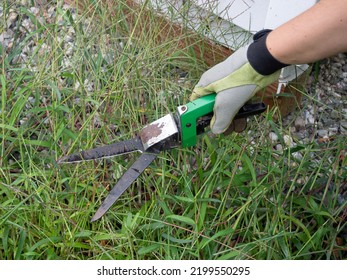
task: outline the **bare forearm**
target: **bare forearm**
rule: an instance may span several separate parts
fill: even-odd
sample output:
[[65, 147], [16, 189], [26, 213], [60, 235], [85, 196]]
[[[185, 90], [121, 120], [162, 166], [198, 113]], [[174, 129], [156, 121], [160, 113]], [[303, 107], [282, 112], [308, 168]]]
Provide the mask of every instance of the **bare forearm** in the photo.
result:
[[338, 53], [347, 51], [347, 0], [322, 0], [313, 7], [288, 22], [273, 30], [268, 36], [266, 42], [267, 48], [274, 57], [283, 63], [288, 64], [300, 64], [313, 62], [323, 58], [331, 56]]

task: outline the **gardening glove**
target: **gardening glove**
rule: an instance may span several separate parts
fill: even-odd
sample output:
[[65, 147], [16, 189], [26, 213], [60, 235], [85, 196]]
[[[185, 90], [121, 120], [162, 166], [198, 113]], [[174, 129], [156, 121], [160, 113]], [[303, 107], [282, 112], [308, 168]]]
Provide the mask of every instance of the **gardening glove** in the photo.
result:
[[254, 35], [253, 41], [250, 45], [240, 48], [224, 61], [216, 65], [204, 73], [195, 87], [190, 98], [191, 101], [203, 96], [213, 93], [217, 93], [214, 108], [214, 115], [210, 123], [211, 129], [214, 134], [219, 134], [225, 132], [232, 123], [233, 119], [242, 106], [258, 91], [278, 80], [280, 73], [280, 69], [288, 65], [278, 61], [271, 55], [266, 46], [266, 37], [272, 30], [262, 30]]

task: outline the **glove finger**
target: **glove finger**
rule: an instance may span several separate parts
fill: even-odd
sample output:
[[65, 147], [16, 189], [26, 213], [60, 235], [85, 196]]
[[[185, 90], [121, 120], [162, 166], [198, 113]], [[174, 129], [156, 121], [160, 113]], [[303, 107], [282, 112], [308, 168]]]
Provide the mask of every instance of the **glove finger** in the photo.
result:
[[246, 53], [248, 46], [244, 46], [235, 52], [225, 60], [217, 64], [202, 74], [199, 81], [195, 87], [189, 99], [192, 101], [198, 98], [212, 93], [217, 92], [210, 87], [208, 91], [207, 88], [208, 86], [224, 78], [232, 73], [244, 65], [247, 61]]
[[198, 86], [205, 87], [210, 84], [222, 79], [234, 72], [240, 68], [245, 64], [248, 63], [247, 54], [248, 45], [240, 48], [225, 60], [215, 65], [202, 74], [198, 83], [197, 84]]
[[220, 134], [226, 131], [230, 125], [233, 119], [242, 106], [252, 97], [255, 89], [257, 85], [243, 85], [245, 86], [238, 87], [231, 89], [225, 90], [217, 94], [215, 103], [214, 108], [214, 115], [211, 121], [211, 131], [215, 134]]
[[208, 95], [214, 92], [210, 90], [206, 90], [206, 89], [202, 87], [196, 86], [193, 90], [192, 94], [190, 95], [189, 100], [192, 101], [197, 99], [203, 96]]

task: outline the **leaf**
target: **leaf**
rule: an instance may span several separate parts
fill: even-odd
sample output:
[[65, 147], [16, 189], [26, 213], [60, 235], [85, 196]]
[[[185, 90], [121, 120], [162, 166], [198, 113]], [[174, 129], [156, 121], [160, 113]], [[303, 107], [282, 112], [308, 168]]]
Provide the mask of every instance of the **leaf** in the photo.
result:
[[47, 148], [51, 148], [52, 147], [52, 143], [51, 141], [35, 140], [27, 139], [23, 139], [23, 143], [27, 144], [25, 145], [38, 146]]
[[152, 252], [160, 248], [160, 244], [153, 244], [151, 245], [146, 247], [142, 247], [138, 250], [138, 254], [140, 255], [144, 255]]
[[290, 249], [284, 237], [280, 237], [276, 240], [278, 240], [278, 243], [286, 259], [290, 259], [291, 258], [291, 254]]
[[14, 132], [18, 132], [18, 129], [14, 127], [11, 125], [4, 124], [0, 124], [0, 128], [10, 130]]
[[256, 186], [256, 173], [253, 165], [249, 157], [245, 154], [242, 155], [242, 160], [247, 166], [252, 178], [253, 184], [253, 186]]
[[9, 258], [8, 243], [9, 237], [9, 233], [10, 229], [8, 225], [6, 224], [4, 227], [2, 238], [2, 244], [3, 248], [1, 249], [3, 250], [6, 257], [7, 258]]
[[170, 240], [170, 241], [175, 243], [184, 244], [190, 243], [194, 240], [192, 239], [179, 239], [171, 236], [167, 234], [163, 233], [162, 236], [165, 239]]
[[38, 248], [45, 245], [50, 244], [56, 244], [61, 241], [62, 241], [63, 238], [61, 237], [53, 237], [55, 236], [43, 239], [40, 240], [31, 247], [28, 249], [28, 253], [31, 252], [33, 252]]
[[85, 237], [83, 238], [91, 236], [91, 232], [89, 231], [80, 231], [82, 232], [79, 232], [73, 236], [76, 238], [81, 237], [83, 237], [81, 238]]
[[20, 260], [24, 246], [26, 238], [26, 232], [23, 228], [20, 232], [18, 244], [14, 259], [16, 260]]
[[23, 110], [23, 109], [25, 106], [29, 97], [29, 94], [25, 95], [23, 95], [27, 90], [27, 88], [23, 88], [17, 93], [18, 97], [18, 98], [12, 107], [11, 112], [11, 116], [9, 117], [8, 124], [12, 126], [13, 126], [16, 124], [18, 117]]
[[48, 80], [45, 82], [49, 85], [53, 92], [55, 94], [58, 101], [61, 101], [61, 93], [58, 87], [52, 82]]
[[158, 200], [157, 201], [157, 202], [166, 215], [171, 215], [172, 213], [171, 209], [169, 208], [171, 207], [167, 207], [169, 206], [165, 204], [164, 201]]
[[124, 235], [123, 234], [115, 233], [98, 233], [100, 234], [95, 235], [93, 239], [93, 240], [97, 241], [108, 240], [119, 239], [124, 237]]
[[307, 228], [308, 227], [305, 227], [303, 223], [296, 218], [291, 216], [285, 215], [280, 215], [281, 218], [287, 219], [291, 221], [299, 227], [302, 228], [302, 229], [309, 239], [310, 241], [311, 239], [312, 238], [310, 233]]
[[330, 219], [334, 222], [336, 222], [335, 218], [329, 213], [325, 211], [321, 210], [322, 211], [315, 211], [313, 212], [314, 214], [315, 215], [328, 217]]
[[147, 230], [148, 229], [154, 230], [157, 229], [165, 227], [165, 224], [161, 222], [156, 222], [154, 223], [146, 224], [142, 226], [142, 228]]
[[202, 249], [206, 246], [211, 242], [218, 238], [235, 233], [233, 228], [228, 228], [220, 231], [219, 231], [212, 236], [213, 237], [203, 239], [203, 240], [200, 244], [200, 249]]
[[197, 225], [196, 225], [195, 221], [188, 217], [186, 217], [178, 215], [170, 215], [165, 218], [170, 219], [178, 221], [183, 223], [186, 224], [193, 226], [195, 229]]
[[2, 100], [2, 106], [1, 110], [3, 111], [4, 107], [6, 103], [6, 99], [7, 95], [6, 94], [7, 88], [5, 75], [0, 75], [1, 89], [2, 87], [1, 93], [2, 97], [1, 102]]
[[228, 260], [233, 259], [239, 256], [240, 254], [237, 250], [233, 250], [235, 251], [232, 251], [226, 254], [224, 254], [216, 260]]
[[180, 196], [175, 195], [173, 196], [169, 196], [177, 200], [178, 201], [190, 203], [194, 203], [194, 199], [192, 198]]

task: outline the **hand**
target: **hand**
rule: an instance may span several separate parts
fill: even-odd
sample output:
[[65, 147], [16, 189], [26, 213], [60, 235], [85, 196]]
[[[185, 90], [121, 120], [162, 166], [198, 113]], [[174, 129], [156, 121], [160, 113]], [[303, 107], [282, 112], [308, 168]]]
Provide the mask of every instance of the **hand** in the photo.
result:
[[[268, 30], [258, 33], [254, 37], [255, 41], [251, 45], [240, 48], [228, 58], [210, 69], [203, 74], [194, 89], [190, 99], [192, 101], [202, 96], [217, 92], [214, 108], [214, 115], [211, 121], [211, 129], [214, 134], [219, 134], [225, 132], [229, 127], [238, 111], [247, 101], [253, 97], [255, 93], [278, 79], [280, 73], [279, 69], [286, 66], [276, 60], [271, 56], [270, 62], [274, 62], [270, 67], [262, 65], [270, 60], [267, 56], [262, 62], [261, 60], [264, 53], [265, 41], [267, 34], [271, 31]], [[267, 73], [262, 75], [253, 68], [254, 64], [260, 72]], [[250, 63], [249, 59], [254, 60], [253, 67]], [[265, 55], [269, 54], [266, 48]]]

